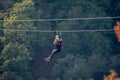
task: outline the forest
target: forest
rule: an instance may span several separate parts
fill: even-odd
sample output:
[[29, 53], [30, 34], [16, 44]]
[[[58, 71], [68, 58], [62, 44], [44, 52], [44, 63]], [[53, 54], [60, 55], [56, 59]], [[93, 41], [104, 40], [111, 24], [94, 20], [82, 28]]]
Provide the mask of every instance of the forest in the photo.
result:
[[[103, 80], [103, 76], [107, 75], [109, 74], [109, 70], [114, 69], [120, 74], [120, 42], [118, 42], [117, 38], [112, 29], [116, 24], [117, 21], [120, 21], [120, 0], [0, 0], [0, 80]], [[54, 47], [53, 43], [56, 33], [57, 32], [43, 32], [46, 31], [62, 31], [83, 30], [111, 30], [113, 31], [92, 31], [70, 32], [62, 32], [63, 45], [61, 53], [55, 54], [52, 58], [50, 62], [44, 61], [44, 58], [48, 56], [51, 52]], [[40, 19], [61, 19], [84, 18], [88, 18], [111, 17], [116, 17], [119, 16], [119, 18], [96, 19], [80, 20], [68, 20], [40, 21]], [[39, 31], [33, 31], [37, 29]]]

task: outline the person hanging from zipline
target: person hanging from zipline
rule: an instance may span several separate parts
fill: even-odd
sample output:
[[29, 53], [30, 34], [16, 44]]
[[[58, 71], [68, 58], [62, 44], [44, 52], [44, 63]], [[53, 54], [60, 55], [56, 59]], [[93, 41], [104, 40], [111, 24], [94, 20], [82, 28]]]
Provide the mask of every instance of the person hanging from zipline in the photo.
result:
[[115, 26], [114, 27], [114, 31], [116, 36], [118, 40], [119, 43], [120, 41], [120, 22], [117, 21]]
[[60, 34], [56, 34], [54, 42], [53, 41], [54, 48], [51, 53], [46, 59], [45, 57], [45, 61], [49, 62], [51, 58], [52, 58], [55, 53], [57, 53], [61, 52], [62, 47], [62, 43], [63, 41], [61, 37], [61, 31]]

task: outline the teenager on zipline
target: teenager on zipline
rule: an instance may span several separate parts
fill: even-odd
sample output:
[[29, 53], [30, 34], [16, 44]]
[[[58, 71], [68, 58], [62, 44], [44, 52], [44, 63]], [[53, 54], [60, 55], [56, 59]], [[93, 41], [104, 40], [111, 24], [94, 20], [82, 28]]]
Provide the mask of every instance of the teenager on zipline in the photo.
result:
[[45, 57], [45, 61], [49, 62], [51, 58], [52, 58], [55, 53], [57, 53], [61, 52], [62, 47], [62, 43], [63, 41], [61, 37], [61, 31], [59, 35], [58, 33], [55, 37], [55, 39], [53, 43], [54, 47], [54, 48], [51, 53], [46, 59]]

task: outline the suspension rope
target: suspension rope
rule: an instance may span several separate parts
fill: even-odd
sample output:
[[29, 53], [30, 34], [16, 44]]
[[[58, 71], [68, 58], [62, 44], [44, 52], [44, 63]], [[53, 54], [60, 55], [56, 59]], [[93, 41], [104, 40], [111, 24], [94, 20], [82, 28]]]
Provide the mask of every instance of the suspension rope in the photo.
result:
[[114, 17], [98, 17], [84, 18], [71, 18], [65, 19], [63, 18], [59, 19], [61, 18], [51, 19], [38, 19], [24, 20], [11, 20], [13, 19], [9, 20], [0, 20], [0, 22], [7, 21], [13, 21], [17, 22], [26, 21], [32, 22], [37, 21], [41, 22], [54, 21], [70, 21], [83, 20], [93, 20], [106, 19], [119, 19], [120, 17], [120, 16], [116, 16]]
[[[58, 32], [67, 33], [72, 32], [76, 33], [74, 32], [111, 32], [115, 29], [97, 29], [93, 30], [57, 30], [57, 33]], [[18, 29], [20, 30], [16, 29], [0, 29], [0, 31], [5, 30], [3, 31], [8, 31], [21, 32], [34, 32], [47, 33], [51, 33], [56, 32], [56, 31], [52, 31], [48, 30], [50, 31], [44, 30], [46, 31], [42, 30], [24, 30], [20, 29], [22, 30]]]

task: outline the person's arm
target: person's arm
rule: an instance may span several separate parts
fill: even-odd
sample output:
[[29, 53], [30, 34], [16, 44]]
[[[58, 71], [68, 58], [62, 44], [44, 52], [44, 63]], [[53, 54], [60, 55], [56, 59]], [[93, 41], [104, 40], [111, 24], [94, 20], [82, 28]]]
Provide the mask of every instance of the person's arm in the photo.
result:
[[55, 46], [56, 44], [57, 40], [55, 39], [53, 43]]

